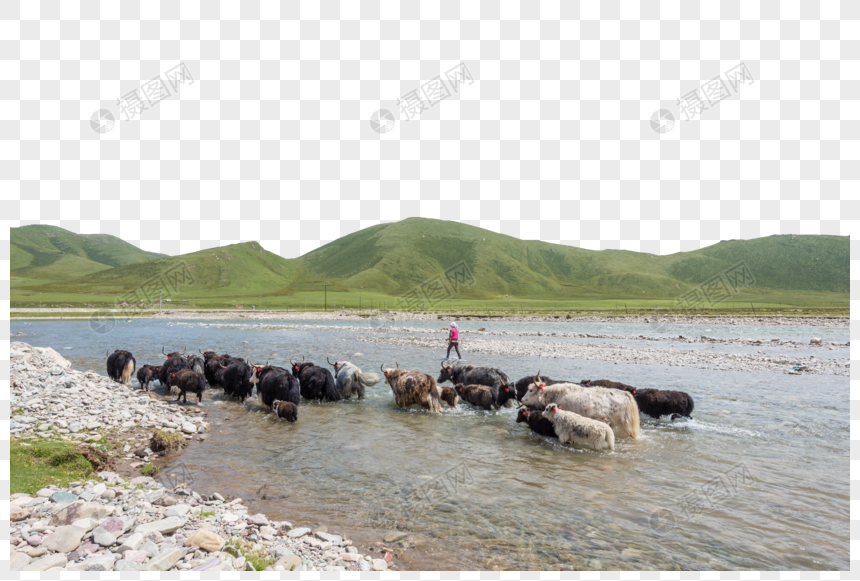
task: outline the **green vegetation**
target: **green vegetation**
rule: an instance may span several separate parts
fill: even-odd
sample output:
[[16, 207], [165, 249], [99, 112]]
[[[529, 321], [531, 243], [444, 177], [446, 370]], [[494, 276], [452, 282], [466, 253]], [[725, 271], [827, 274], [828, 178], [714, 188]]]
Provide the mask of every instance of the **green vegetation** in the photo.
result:
[[159, 467], [153, 465], [148, 463], [140, 468], [141, 474], [145, 476], [152, 477], [159, 471]]
[[269, 555], [264, 548], [253, 550], [253, 544], [242, 539], [233, 538], [226, 544], [225, 551], [230, 552], [229, 549], [233, 549], [236, 553], [244, 556], [247, 562], [251, 563], [255, 570], [262, 571], [267, 567], [273, 566], [275, 562]]
[[33, 439], [26, 443], [12, 439], [10, 446], [10, 466], [11, 480], [10, 491], [33, 494], [50, 484], [65, 487], [69, 482], [86, 480], [94, 471], [93, 464], [77, 451], [78, 445], [44, 439]]
[[[190, 276], [162, 306], [163, 310], [200, 309], [261, 309], [321, 310], [397, 308], [396, 297], [439, 275], [457, 263], [464, 262], [475, 280], [437, 304], [419, 306], [418, 310], [452, 313], [484, 312], [501, 314], [587, 311], [611, 314], [633, 311], [668, 309], [677, 311], [677, 298], [743, 260], [756, 281], [710, 309], [737, 313], [764, 310], [778, 313], [800, 308], [847, 309], [849, 294], [849, 238], [836, 236], [777, 236], [745, 241], [728, 240], [699, 250], [664, 256], [618, 250], [596, 251], [514, 238], [460, 223], [418, 218], [379, 225], [345, 236], [297, 259], [284, 259], [251, 242], [91, 272], [77, 278], [57, 279], [27, 286], [12, 285], [12, 307], [28, 308], [36, 305], [105, 308], [114, 307], [118, 295], [132, 291], [172, 268], [186, 268]], [[13, 246], [18, 233], [13, 229]]]
[[31, 225], [11, 229], [10, 260], [11, 286], [19, 288], [79, 277], [120, 266], [158, 259], [165, 255], [143, 251], [131, 244], [113, 236], [100, 234], [80, 235], [55, 226]]
[[205, 511], [200, 513], [199, 517], [202, 519], [213, 517], [215, 516], [215, 512], [211, 511]]
[[179, 432], [169, 432], [162, 430], [157, 430], [151, 439], [149, 447], [155, 452], [180, 450], [188, 444], [186, 439]]

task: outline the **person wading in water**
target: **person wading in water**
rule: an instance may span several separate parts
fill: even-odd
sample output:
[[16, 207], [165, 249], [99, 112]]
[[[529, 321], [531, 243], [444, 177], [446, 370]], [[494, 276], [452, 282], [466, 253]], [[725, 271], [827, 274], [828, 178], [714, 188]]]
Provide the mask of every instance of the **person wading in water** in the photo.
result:
[[459, 335], [457, 325], [456, 323], [452, 322], [448, 337], [448, 348], [446, 356], [446, 359], [450, 357], [450, 352], [453, 346], [454, 350], [455, 349], [459, 359], [463, 359], [459, 351], [458, 342], [459, 344], [458, 337]]

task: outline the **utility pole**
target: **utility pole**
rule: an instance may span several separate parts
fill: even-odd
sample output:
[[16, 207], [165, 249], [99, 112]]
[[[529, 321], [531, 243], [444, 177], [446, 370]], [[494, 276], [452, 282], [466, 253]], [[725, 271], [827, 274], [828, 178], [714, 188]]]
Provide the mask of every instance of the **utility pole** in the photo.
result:
[[327, 286], [328, 285], [324, 286], [324, 310], [327, 311]]

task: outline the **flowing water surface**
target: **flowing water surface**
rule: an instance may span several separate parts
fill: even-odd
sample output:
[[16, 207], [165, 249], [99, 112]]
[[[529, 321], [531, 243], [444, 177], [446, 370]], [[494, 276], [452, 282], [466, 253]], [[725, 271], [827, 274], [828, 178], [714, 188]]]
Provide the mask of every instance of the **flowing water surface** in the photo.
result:
[[[565, 569], [569, 568], [698, 569], [847, 569], [849, 565], [849, 379], [843, 376], [724, 372], [658, 365], [481, 355], [471, 362], [501, 368], [514, 380], [537, 371], [554, 378], [610, 378], [639, 386], [688, 391], [695, 399], [694, 421], [643, 420], [642, 440], [618, 439], [615, 453], [598, 453], [570, 447], [536, 435], [514, 420], [514, 409], [486, 412], [464, 404], [438, 415], [394, 408], [390, 390], [384, 383], [368, 389], [367, 400], [326, 404], [302, 403], [296, 425], [276, 419], [253, 399], [242, 404], [226, 399], [217, 388], [205, 391], [203, 405], [212, 426], [207, 442], [191, 446], [178, 458], [192, 474], [194, 490], [240, 496], [253, 511], [298, 524], [323, 524], [361, 544], [372, 544], [393, 528], [411, 533], [404, 544], [384, 545], [399, 552], [398, 562], [407, 569]], [[103, 371], [105, 349], [131, 349], [139, 364], [162, 362], [161, 350], [207, 348], [286, 366], [289, 357], [303, 355], [322, 365], [328, 356], [352, 360], [365, 370], [378, 370], [381, 363], [437, 374], [445, 343], [436, 350], [361, 342], [366, 330], [296, 328], [296, 322], [191, 321], [182, 323], [144, 320], [118, 324], [110, 333], [94, 334], [86, 322], [12, 321], [12, 331], [28, 334], [19, 340], [56, 349], [80, 369]], [[730, 328], [707, 325], [686, 325], [665, 335], [800, 339], [815, 336], [834, 341], [848, 341], [848, 329], [782, 327]], [[542, 324], [463, 322], [476, 328], [648, 335], [648, 325]], [[755, 347], [731, 346], [731, 352], [755, 352]], [[351, 320], [340, 326], [379, 326]], [[307, 321], [332, 327], [332, 321]]]

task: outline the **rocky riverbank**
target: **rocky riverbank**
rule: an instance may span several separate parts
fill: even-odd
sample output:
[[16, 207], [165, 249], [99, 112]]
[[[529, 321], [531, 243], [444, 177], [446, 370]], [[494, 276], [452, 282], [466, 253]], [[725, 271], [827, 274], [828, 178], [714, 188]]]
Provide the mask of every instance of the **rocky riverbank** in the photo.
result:
[[[660, 349], [599, 344], [565, 343], [542, 341], [514, 341], [493, 339], [471, 338], [468, 342], [468, 352], [475, 353], [601, 361], [691, 367], [712, 370], [764, 372], [798, 375], [818, 374], [848, 376], [850, 372], [850, 359], [846, 356], [843, 360], [792, 355], [744, 354], [712, 352], [705, 350]], [[381, 344], [440, 349], [439, 339], [426, 339], [413, 337], [377, 336], [357, 337], [361, 341]], [[763, 346], [772, 343], [762, 342]], [[577, 380], [589, 378], [570, 378]]]
[[136, 469], [169, 452], [152, 451], [161, 438], [190, 444], [205, 439], [208, 428], [204, 412], [195, 406], [175, 406], [90, 371], [78, 373], [56, 351], [16, 342], [11, 344], [12, 420], [10, 429], [14, 445], [27, 446], [46, 439], [78, 445], [84, 455], [117, 470], [103, 470], [88, 481], [72, 482], [66, 487], [46, 486], [33, 495], [11, 490], [11, 570], [131, 571], [328, 570], [384, 571], [390, 567], [391, 553], [363, 554], [350, 541], [321, 527], [314, 530], [284, 521], [272, 521], [263, 514], [250, 514], [239, 498], [225, 498], [216, 492], [201, 494], [182, 482], [172, 482], [166, 487], [149, 476], [135, 475]]

